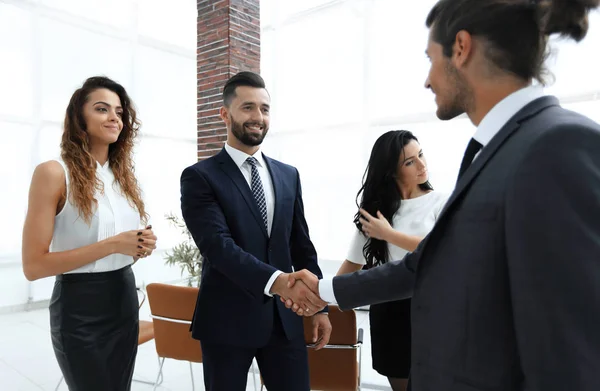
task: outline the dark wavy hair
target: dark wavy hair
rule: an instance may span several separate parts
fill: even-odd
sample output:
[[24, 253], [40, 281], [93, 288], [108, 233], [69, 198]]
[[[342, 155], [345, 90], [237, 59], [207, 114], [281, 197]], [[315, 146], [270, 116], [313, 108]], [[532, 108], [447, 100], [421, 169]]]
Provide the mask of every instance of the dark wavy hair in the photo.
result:
[[[419, 141], [409, 130], [393, 130], [385, 133], [379, 137], [373, 146], [367, 167], [363, 176], [362, 185], [357, 195], [357, 206], [365, 210], [371, 215], [376, 216], [379, 210], [390, 223], [393, 217], [400, 207], [402, 198], [397, 182], [398, 163], [406, 145], [412, 140]], [[386, 241], [369, 238], [363, 248], [363, 253], [368, 268], [388, 262], [390, 257]], [[360, 216], [360, 210], [354, 215], [354, 223], [362, 235], [362, 225], [359, 220]], [[428, 181], [419, 185], [424, 190], [434, 190]]]
[[124, 87], [111, 79], [101, 76], [87, 78], [82, 87], [74, 92], [67, 107], [61, 144], [61, 156], [68, 168], [70, 181], [69, 191], [71, 200], [78, 209], [81, 217], [89, 223], [93, 214], [93, 209], [97, 201], [94, 195], [96, 190], [103, 191], [103, 184], [96, 176], [96, 162], [90, 151], [89, 138], [86, 131], [86, 124], [83, 114], [83, 107], [92, 92], [99, 89], [108, 89], [119, 96], [123, 110], [122, 118], [123, 128], [116, 142], [109, 146], [108, 160], [116, 181], [120, 186], [129, 203], [137, 209], [143, 221], [148, 221], [144, 203], [141, 197], [141, 191], [134, 173], [133, 151], [134, 140], [137, 136], [140, 124], [133, 104]]

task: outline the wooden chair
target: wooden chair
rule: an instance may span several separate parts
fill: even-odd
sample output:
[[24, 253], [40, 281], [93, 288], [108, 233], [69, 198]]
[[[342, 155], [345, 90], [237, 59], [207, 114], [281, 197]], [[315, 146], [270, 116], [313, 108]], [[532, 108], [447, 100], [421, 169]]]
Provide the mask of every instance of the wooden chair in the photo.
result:
[[146, 287], [153, 322], [156, 351], [159, 358], [159, 370], [155, 384], [154, 391], [162, 375], [163, 364], [166, 358], [189, 361], [192, 389], [195, 389], [192, 367], [192, 363], [202, 363], [202, 354], [199, 341], [193, 339], [189, 330], [191, 323], [198, 294], [198, 288], [163, 284], [153, 282]]
[[[363, 340], [363, 328], [357, 330], [356, 314], [354, 310], [342, 312], [337, 305], [329, 305], [329, 316], [332, 327], [332, 332], [329, 343], [319, 351], [313, 349], [312, 336], [312, 321], [310, 317], [304, 317], [304, 331], [307, 344], [311, 390], [330, 391], [355, 391], [361, 389], [361, 351]], [[261, 376], [261, 391], [264, 385]]]
[[304, 318], [305, 341], [307, 340], [311, 390], [334, 391], [353, 391], [361, 389], [361, 351], [363, 340], [363, 328], [357, 330], [356, 314], [355, 310], [341, 311], [338, 306], [329, 305], [329, 316], [332, 327], [332, 333], [329, 343], [319, 351], [312, 348], [312, 323], [310, 318]]
[[194, 379], [192, 369], [192, 363], [202, 363], [202, 354], [200, 342], [192, 338], [189, 330], [191, 323], [197, 299], [199, 288], [178, 286], [157, 283], [153, 283], [146, 286], [154, 327], [156, 349], [160, 363], [159, 370], [154, 390], [158, 386], [158, 382], [162, 375], [162, 370], [165, 359], [169, 358], [189, 362], [192, 385], [192, 389], [195, 389]]

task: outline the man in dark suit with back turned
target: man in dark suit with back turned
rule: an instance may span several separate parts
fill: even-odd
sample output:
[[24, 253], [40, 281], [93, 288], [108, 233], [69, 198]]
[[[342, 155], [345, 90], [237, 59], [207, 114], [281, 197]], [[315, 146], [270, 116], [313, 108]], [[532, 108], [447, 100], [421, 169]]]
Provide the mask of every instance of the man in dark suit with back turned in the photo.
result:
[[226, 82], [223, 93], [224, 104], [220, 114], [227, 127], [227, 143], [221, 152], [184, 170], [181, 177], [181, 207], [186, 224], [204, 258], [200, 290], [191, 328], [193, 337], [201, 341], [205, 384], [207, 391], [241, 391], [246, 389], [248, 371], [255, 356], [266, 387], [271, 391], [309, 391], [308, 361], [302, 320], [272, 295], [296, 299], [313, 317], [313, 334], [317, 349], [329, 341], [331, 326], [325, 309], [317, 313], [325, 304], [303, 284], [287, 288], [287, 277], [289, 272], [306, 269], [316, 276], [322, 277], [304, 215], [299, 174], [295, 168], [264, 156], [259, 148], [269, 128], [270, 99], [261, 76], [250, 72], [240, 72]]
[[504, 0], [440, 0], [431, 11], [426, 23], [430, 31], [427, 54], [432, 62], [426, 85], [435, 94], [438, 118], [447, 121], [465, 112], [477, 129], [465, 152], [456, 187], [432, 230], [415, 251], [403, 259], [370, 270], [319, 281], [305, 272], [290, 276], [290, 285], [300, 278], [328, 302], [337, 302], [343, 309], [412, 297], [412, 351], [411, 384], [414, 391], [600, 391], [600, 126], [588, 118], [561, 108], [556, 97], [544, 96], [541, 88], [532, 85], [532, 79], [541, 80], [547, 35], [558, 33], [579, 40], [586, 35], [588, 10], [598, 6], [599, 0], [510, 1]]

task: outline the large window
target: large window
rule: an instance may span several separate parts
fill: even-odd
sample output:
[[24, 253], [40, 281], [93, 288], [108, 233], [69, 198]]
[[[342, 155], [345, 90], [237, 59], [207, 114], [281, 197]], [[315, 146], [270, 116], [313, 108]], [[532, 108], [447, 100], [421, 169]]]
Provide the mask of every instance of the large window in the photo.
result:
[[[146, 0], [32, 0], [22, 1], [8, 0], [0, 3], [0, 58], [10, 60], [0, 62], [0, 184], [0, 213], [7, 223], [0, 225], [0, 308], [48, 298], [52, 279], [28, 284], [20, 272], [21, 230], [27, 205], [28, 187], [33, 169], [40, 162], [57, 157], [65, 109], [72, 92], [90, 75], [104, 74], [124, 84], [134, 100], [144, 125], [136, 152], [136, 168], [155, 229], [161, 234], [160, 252], [135, 266], [138, 282], [177, 279], [180, 271], [163, 267], [162, 255], [181, 238], [165, 221], [164, 214], [179, 210], [178, 180], [182, 169], [196, 160], [196, 2], [191, 0], [152, 1]], [[427, 36], [424, 20], [434, 0], [411, 2], [392, 0], [261, 0], [261, 67], [273, 99], [271, 132], [265, 143], [265, 153], [300, 168], [306, 211], [311, 233], [327, 273], [333, 272], [346, 254], [353, 227], [355, 200], [373, 141], [389, 129], [409, 129], [417, 135], [427, 155], [433, 186], [440, 191], [451, 192], [462, 153], [474, 129], [466, 117], [443, 123], [435, 118], [433, 95], [423, 87], [428, 65], [424, 52]], [[565, 106], [600, 121], [600, 74], [597, 70], [600, 41], [600, 13], [591, 15], [589, 36], [580, 44], [556, 40], [552, 45], [560, 55], [548, 61], [557, 81], [547, 91], [557, 95]]]
[[0, 144], [0, 213], [4, 222], [0, 227], [0, 309], [49, 298], [54, 279], [46, 279], [30, 284], [24, 278], [21, 269], [21, 232], [27, 206], [28, 189], [34, 167], [41, 162], [57, 157], [66, 107], [72, 93], [88, 76], [105, 75], [123, 84], [136, 104], [142, 123], [142, 131], [136, 150], [136, 173], [144, 191], [144, 196], [154, 229], [160, 234], [159, 249], [151, 258], [142, 260], [135, 266], [138, 283], [175, 280], [181, 276], [178, 268], [166, 268], [162, 259], [165, 250], [171, 248], [180, 238], [178, 231], [169, 226], [164, 217], [166, 213], [179, 211], [179, 177], [183, 168], [196, 162], [196, 2], [188, 0], [171, 0], [167, 2], [140, 0], [38, 0], [0, 2], [0, 106], [0, 129], [2, 140]]
[[[353, 228], [352, 219], [356, 210], [355, 199], [373, 142], [384, 132], [394, 129], [410, 129], [419, 138], [428, 159], [431, 181], [437, 191], [452, 192], [464, 150], [475, 128], [465, 116], [445, 123], [436, 119], [433, 93], [423, 88], [429, 65], [424, 52], [427, 40], [426, 17], [435, 0], [412, 2], [393, 0], [292, 1], [262, 0], [261, 4], [262, 46], [262, 70], [273, 98], [271, 131], [264, 149], [271, 155], [298, 167], [302, 178], [306, 212], [312, 236], [325, 269], [333, 273], [346, 255]], [[589, 36], [580, 44], [553, 39], [552, 46], [559, 56], [552, 56], [547, 62], [557, 81], [546, 89], [548, 93], [556, 94], [568, 108], [600, 121], [600, 74], [597, 70], [600, 58], [596, 48], [600, 46], [600, 14], [591, 15]]]

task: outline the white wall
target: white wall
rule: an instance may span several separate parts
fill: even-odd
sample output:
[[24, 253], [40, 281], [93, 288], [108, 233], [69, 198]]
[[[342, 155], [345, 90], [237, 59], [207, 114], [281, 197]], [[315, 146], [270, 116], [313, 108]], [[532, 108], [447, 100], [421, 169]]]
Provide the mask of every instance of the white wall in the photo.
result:
[[[353, 228], [352, 219], [356, 211], [355, 199], [372, 145], [377, 137], [388, 130], [405, 129], [413, 131], [420, 140], [428, 160], [432, 184], [438, 190], [451, 193], [465, 146], [475, 129], [465, 116], [445, 123], [436, 119], [433, 94], [423, 87], [429, 65], [424, 52], [427, 40], [426, 17], [435, 0], [411, 1], [385, 0], [292, 1], [262, 0], [261, 5], [262, 43], [261, 47], [262, 71], [272, 95], [272, 114], [271, 131], [264, 148], [270, 155], [297, 166], [301, 174], [307, 217], [314, 242], [326, 268], [333, 271], [345, 257]], [[569, 42], [554, 42], [553, 46], [561, 56], [550, 59], [549, 63], [557, 80], [546, 92], [557, 95], [566, 106], [600, 121], [600, 53], [600, 13], [591, 15], [589, 36], [579, 45]]]
[[28, 283], [21, 273], [21, 231], [27, 205], [28, 187], [34, 167], [39, 163], [58, 156], [64, 113], [71, 94], [90, 75], [107, 75], [125, 86], [137, 106], [143, 125], [140, 139], [136, 148], [136, 172], [141, 183], [153, 226], [159, 238], [159, 250], [151, 257], [143, 260], [134, 266], [139, 284], [179, 279], [179, 269], [164, 267], [163, 252], [179, 241], [178, 232], [167, 225], [163, 214], [179, 210], [179, 176], [184, 167], [196, 162], [196, 2], [192, 0], [156, 1], [152, 0], [0, 0], [0, 194], [0, 310], [20, 309], [24, 303], [49, 299], [53, 278]]

